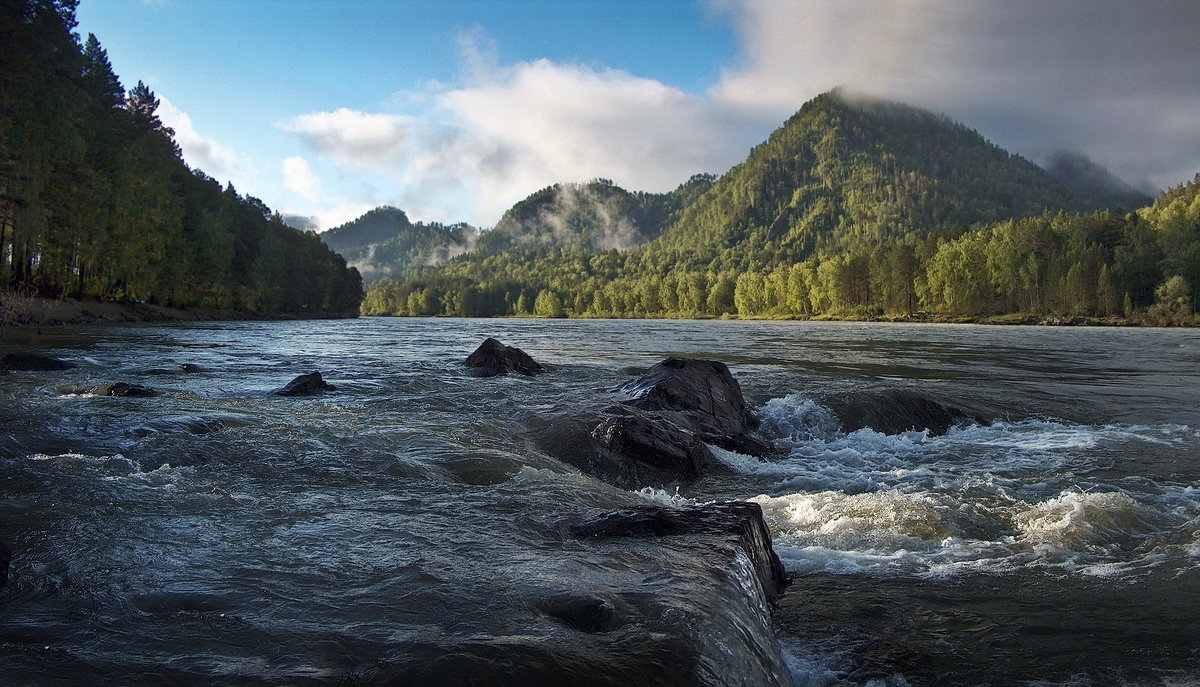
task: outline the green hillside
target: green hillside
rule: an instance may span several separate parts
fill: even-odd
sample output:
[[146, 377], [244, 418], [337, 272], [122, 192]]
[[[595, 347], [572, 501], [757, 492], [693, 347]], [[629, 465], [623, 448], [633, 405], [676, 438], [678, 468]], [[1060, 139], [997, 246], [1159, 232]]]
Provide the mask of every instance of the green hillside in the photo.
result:
[[363, 294], [360, 276], [313, 234], [295, 231], [257, 198], [244, 196], [184, 163], [172, 131], [159, 120], [155, 94], [141, 82], [126, 93], [95, 35], [81, 43], [75, 33], [74, 1], [17, 0], [0, 3], [0, 287], [25, 295], [111, 301], [143, 301], [176, 307], [233, 310], [262, 316], [356, 314]]
[[650, 250], [677, 254], [688, 266], [716, 264], [730, 269], [802, 259], [819, 250], [839, 250], [866, 243], [876, 244], [914, 232], [937, 233], [972, 225], [1038, 214], [1046, 210], [1078, 211], [1105, 208], [1109, 203], [1083, 197], [1038, 166], [985, 140], [976, 132], [941, 115], [893, 102], [848, 98], [836, 90], [813, 99], [716, 183], [711, 191], [686, 210], [680, 220]]
[[[940, 115], [896, 103], [849, 99], [834, 91], [815, 98], [711, 187], [677, 206], [675, 218], [659, 237], [631, 250], [606, 249], [584, 230], [559, 236], [544, 219], [545, 209], [562, 205], [555, 186], [535, 194], [505, 215], [520, 231], [508, 229], [480, 242], [483, 247], [435, 267], [419, 269], [406, 279], [381, 281], [366, 294], [363, 314], [488, 316], [519, 315], [591, 317], [786, 317], [964, 319], [999, 316], [1020, 321], [1071, 317], [1181, 324], [1193, 320], [1200, 224], [1193, 184], [1169, 191], [1152, 207], [1130, 214], [1122, 206], [1141, 197], [1092, 165], [1078, 166], [1071, 186], [1041, 168], [986, 141], [979, 134]], [[623, 198], [615, 189], [604, 197]]]

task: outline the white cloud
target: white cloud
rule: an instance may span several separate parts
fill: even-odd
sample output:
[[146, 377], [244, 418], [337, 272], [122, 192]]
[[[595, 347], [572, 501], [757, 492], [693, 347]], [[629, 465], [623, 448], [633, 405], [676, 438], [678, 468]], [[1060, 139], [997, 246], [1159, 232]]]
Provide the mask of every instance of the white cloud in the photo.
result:
[[416, 124], [415, 120], [401, 115], [368, 113], [346, 108], [340, 108], [331, 112], [317, 112], [298, 116], [277, 125], [284, 131], [298, 136], [310, 147], [344, 165], [385, 169], [392, 167], [403, 154]]
[[285, 188], [311, 202], [318, 202], [323, 200], [320, 181], [307, 161], [303, 157], [293, 156], [285, 159], [282, 164], [282, 168]]
[[174, 139], [182, 151], [184, 158], [192, 167], [200, 169], [213, 178], [224, 181], [232, 181], [239, 187], [248, 185], [256, 175], [256, 169], [249, 159], [236, 153], [233, 149], [213, 139], [204, 136], [197, 132], [190, 117], [171, 103], [168, 99], [160, 96], [160, 103], [157, 113], [162, 123], [174, 130]]
[[[456, 84], [429, 84], [424, 91], [397, 94], [389, 106], [417, 116], [341, 109], [298, 116], [278, 125], [348, 173], [363, 169], [381, 200], [405, 208], [414, 218], [492, 225], [511, 204], [550, 183], [605, 177], [634, 190], [667, 191], [695, 172], [725, 172], [810, 98], [840, 85], [947, 113], [1008, 148], [1037, 160], [1062, 148], [1079, 149], [1127, 180], [1161, 187], [1188, 179], [1200, 166], [1200, 91], [1187, 85], [1200, 82], [1200, 54], [1194, 48], [1194, 28], [1200, 24], [1200, 6], [1174, 0], [1147, 0], [1148, 5], [1106, 0], [1012, 0], [968, 3], [944, 0], [710, 0], [720, 16], [733, 22], [739, 38], [738, 58], [706, 93], [695, 94], [629, 72], [546, 60], [499, 64], [495, 42], [478, 26], [460, 34], [463, 73]], [[305, 187], [297, 167], [292, 184]]]

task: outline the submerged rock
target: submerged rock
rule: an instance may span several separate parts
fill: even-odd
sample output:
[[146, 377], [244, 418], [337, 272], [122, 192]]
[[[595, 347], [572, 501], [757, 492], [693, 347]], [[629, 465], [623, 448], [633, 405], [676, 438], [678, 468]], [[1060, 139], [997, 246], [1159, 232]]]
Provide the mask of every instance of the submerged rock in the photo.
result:
[[54, 371], [70, 369], [76, 367], [75, 363], [35, 353], [19, 352], [5, 354], [0, 360], [0, 369], [9, 370], [32, 371]]
[[180, 370], [186, 373], [198, 373], [204, 370], [198, 365], [191, 363], [183, 363], [178, 366]]
[[681, 358], [670, 358], [653, 366], [646, 374], [619, 386], [617, 390], [628, 397], [620, 403], [646, 411], [650, 411], [682, 428], [692, 432], [703, 441], [730, 450], [761, 457], [773, 452], [770, 444], [749, 435], [750, 431], [758, 426], [758, 421], [743, 398], [740, 387], [725, 364], [719, 361]]
[[473, 352], [465, 359], [465, 366], [472, 368], [472, 374], [481, 377], [489, 377], [514, 372], [529, 376], [545, 371], [544, 367], [519, 348], [506, 345], [493, 338], [489, 337]]
[[772, 606], [790, 583], [780, 559], [774, 551], [760, 505], [755, 502], [734, 502], [704, 504], [683, 508], [647, 505], [606, 513], [573, 526], [570, 531], [579, 538], [614, 537], [670, 537], [690, 535], [720, 538], [735, 544], [745, 552], [763, 595], [763, 600]]
[[76, 395], [88, 395], [124, 397], [154, 397], [158, 395], [157, 391], [151, 387], [123, 382], [113, 382], [92, 387], [78, 386], [60, 389], [61, 393]]
[[12, 552], [6, 544], [0, 541], [0, 587], [3, 587], [7, 582], [10, 563], [12, 556]]
[[953, 427], [970, 423], [987, 424], [990, 420], [981, 413], [939, 401], [914, 391], [903, 389], [883, 389], [852, 394], [824, 399], [822, 403], [838, 418], [844, 430], [848, 432], [866, 428], [885, 434], [898, 434], [903, 432], [928, 430], [933, 436], [943, 435]]
[[314, 372], [298, 376], [292, 380], [284, 387], [274, 392], [274, 395], [285, 396], [311, 395], [324, 391], [334, 391], [336, 387], [324, 381], [318, 370]]

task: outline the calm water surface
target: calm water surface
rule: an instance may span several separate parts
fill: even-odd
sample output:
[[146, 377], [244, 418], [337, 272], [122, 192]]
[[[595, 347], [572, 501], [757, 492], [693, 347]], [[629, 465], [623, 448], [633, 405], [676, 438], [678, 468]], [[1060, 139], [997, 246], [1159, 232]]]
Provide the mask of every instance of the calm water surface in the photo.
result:
[[[563, 523], [631, 504], [750, 499], [762, 503], [779, 553], [795, 579], [775, 617], [776, 633], [797, 685], [1182, 684], [1200, 683], [1200, 331], [1186, 331], [823, 323], [361, 319], [356, 321], [90, 326], [0, 336], [0, 352], [33, 348], [80, 363], [65, 373], [16, 372], [0, 377], [0, 539], [15, 551], [8, 585], [0, 590], [0, 661], [4, 684], [369, 684], [389, 681], [386, 667], [436, 659], [440, 648], [464, 637], [561, 635], [524, 610], [546, 594], [586, 583], [592, 572], [639, 564], [597, 557], [573, 544]], [[561, 460], [614, 397], [608, 389], [670, 354], [720, 359], [732, 368], [782, 457], [768, 462], [717, 450], [729, 471], [687, 486], [622, 490], [585, 475]], [[940, 435], [843, 430], [829, 407], [904, 388], [989, 418]], [[471, 379], [460, 362], [487, 335], [522, 348], [553, 370], [536, 378]], [[295, 375], [319, 369], [339, 390], [307, 399], [269, 396]], [[79, 396], [66, 390], [112, 381], [147, 383], [164, 393], [152, 399]], [[200, 365], [200, 373], [147, 374], [182, 363]]]

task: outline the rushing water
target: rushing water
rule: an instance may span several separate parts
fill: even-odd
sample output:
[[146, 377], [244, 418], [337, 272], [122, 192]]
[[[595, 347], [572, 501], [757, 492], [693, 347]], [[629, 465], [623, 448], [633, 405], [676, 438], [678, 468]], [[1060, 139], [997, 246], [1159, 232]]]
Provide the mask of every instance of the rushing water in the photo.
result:
[[[35, 349], [80, 363], [66, 372], [16, 372], [0, 377], [0, 539], [15, 551], [8, 585], [0, 589], [0, 682], [7, 684], [404, 684], [387, 666], [438, 662], [442, 647], [466, 637], [563, 636], [520, 608], [624, 566], [573, 544], [566, 523], [629, 504], [750, 498], [762, 504], [779, 554], [795, 579], [775, 615], [776, 634], [797, 685], [1050, 684], [1194, 684], [1200, 681], [1200, 331], [809, 323], [362, 319], [357, 321], [96, 326], [10, 333], [0, 351]], [[720, 359], [734, 371], [781, 456], [769, 462], [716, 450], [729, 471], [674, 489], [622, 490], [581, 473], [559, 459], [613, 399], [608, 389], [670, 354]], [[843, 431], [830, 407], [903, 388], [995, 419], [952, 428], [948, 433]], [[538, 377], [469, 378], [460, 361], [487, 335], [522, 348], [553, 369]], [[70, 395], [69, 387], [113, 381], [148, 383], [164, 393], [151, 399]], [[275, 398], [270, 391], [315, 368], [339, 389], [310, 398]], [[199, 373], [146, 374], [182, 363], [200, 365]]]

